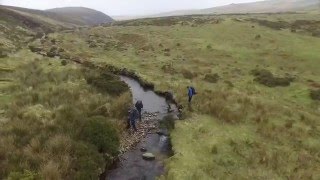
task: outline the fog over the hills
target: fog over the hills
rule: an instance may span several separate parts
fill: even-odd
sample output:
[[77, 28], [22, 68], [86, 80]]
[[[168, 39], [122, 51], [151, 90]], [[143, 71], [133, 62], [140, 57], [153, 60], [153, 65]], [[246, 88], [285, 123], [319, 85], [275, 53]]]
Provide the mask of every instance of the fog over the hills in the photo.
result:
[[109, 15], [141, 15], [154, 14], [171, 11], [177, 10], [194, 9], [209, 8], [217, 6], [225, 5], [233, 3], [237, 3], [254, 2], [259, 0], [0, 0], [0, 4], [7, 5], [16, 6], [35, 9], [41, 9], [41, 10], [59, 7], [78, 6], [86, 7], [98, 10], [103, 12]]

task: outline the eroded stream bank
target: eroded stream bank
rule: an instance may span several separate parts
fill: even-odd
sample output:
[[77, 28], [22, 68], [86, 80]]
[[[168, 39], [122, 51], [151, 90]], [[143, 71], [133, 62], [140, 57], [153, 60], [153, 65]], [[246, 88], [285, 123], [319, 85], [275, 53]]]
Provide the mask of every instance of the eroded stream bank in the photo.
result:
[[[113, 169], [107, 171], [101, 179], [116, 180], [141, 179], [152, 180], [161, 175], [164, 174], [164, 161], [173, 154], [171, 147], [168, 127], [166, 126], [167, 122], [177, 118], [179, 112], [178, 111], [175, 105], [172, 105], [173, 112], [168, 113], [167, 104], [164, 98], [160, 96], [152, 90], [147, 90], [145, 87], [141, 86], [139, 82], [129, 77], [124, 76], [120, 76], [121, 80], [125, 82], [129, 86], [133, 96], [133, 104], [138, 100], [142, 100], [144, 105], [142, 122], [138, 122], [138, 126], [139, 132], [134, 134], [130, 133], [125, 135], [129, 138], [133, 138], [129, 136], [141, 136], [142, 140], [137, 143], [134, 147], [122, 154]], [[141, 148], [143, 148], [147, 151], [155, 155], [155, 160], [151, 161], [147, 161], [142, 158], [142, 153]]]

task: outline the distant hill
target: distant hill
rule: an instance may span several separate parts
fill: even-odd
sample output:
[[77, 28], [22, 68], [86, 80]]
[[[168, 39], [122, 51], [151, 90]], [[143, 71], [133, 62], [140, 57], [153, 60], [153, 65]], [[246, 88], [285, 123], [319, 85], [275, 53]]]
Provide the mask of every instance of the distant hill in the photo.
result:
[[0, 6], [1, 7], [15, 12], [27, 17], [44, 21], [53, 24], [65, 26], [84, 26], [99, 25], [97, 24], [112, 22], [113, 20], [112, 18], [105, 14], [101, 12], [92, 9], [80, 7], [71, 7], [51, 9], [44, 11], [17, 7], [7, 6]]
[[17, 7], [7, 6], [0, 6], [0, 55], [4, 52], [9, 52], [14, 51], [24, 46], [30, 42], [37, 38], [41, 38], [45, 34], [61, 30], [65, 30], [82, 26], [99, 25], [97, 24], [113, 21], [110, 17], [100, 12], [91, 9], [85, 8], [63, 8], [55, 9], [44, 11]]
[[206, 14], [207, 13], [216, 13], [220, 14], [222, 13], [226, 14], [231, 13], [268, 13], [285, 12], [302, 11], [306, 11], [311, 10], [316, 8], [320, 8], [320, 1], [318, 0], [269, 0], [265, 1], [251, 3], [233, 4], [230, 5], [212, 8], [206, 9], [200, 11]]
[[63, 21], [79, 25], [95, 25], [103, 23], [108, 23], [113, 21], [113, 19], [109, 16], [103, 13], [102, 12], [87, 8], [81, 7], [66, 7], [64, 8], [58, 8], [46, 10], [46, 12], [49, 12], [58, 14], [61, 18], [57, 18], [61, 21]]
[[225, 14], [248, 13], [270, 13], [287, 12], [316, 11], [320, 12], [320, 0], [265, 0], [267, 1], [262, 1], [250, 3], [231, 4], [229, 5], [210, 8], [206, 9], [192, 10], [182, 10], [169, 12], [158, 14], [147, 16], [140, 17], [138, 18], [152, 17], [175, 16], [183, 15], [202, 14]]

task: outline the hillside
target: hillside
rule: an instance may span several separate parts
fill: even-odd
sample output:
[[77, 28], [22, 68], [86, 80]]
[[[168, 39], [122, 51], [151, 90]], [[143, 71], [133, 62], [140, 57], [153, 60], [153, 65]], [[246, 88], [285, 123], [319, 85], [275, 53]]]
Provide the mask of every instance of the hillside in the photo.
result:
[[206, 9], [199, 11], [202, 13], [216, 13], [220, 14], [237, 13], [266, 13], [285, 12], [306, 11], [311, 10], [315, 8], [319, 8], [320, 6], [320, 1], [318, 0], [266, 0], [268, 1], [256, 2], [252, 3], [234, 4], [229, 5], [225, 6]]
[[46, 10], [46, 12], [52, 12], [57, 14], [61, 17], [63, 17], [62, 19], [58, 18], [63, 21], [80, 25], [96, 25], [98, 24], [112, 22], [113, 20], [112, 18], [101, 12], [92, 9], [80, 7], [67, 7], [65, 8], [58, 8]]
[[213, 14], [227, 14], [250, 13], [269, 13], [290, 12], [294, 12], [298, 11], [300, 12], [311, 11], [315, 11], [320, 12], [320, 0], [267, 0], [264, 1], [249, 3], [231, 4], [229, 5], [210, 8], [206, 9], [192, 10], [182, 10], [163, 13], [148, 16], [140, 17], [138, 18], [151, 17], [176, 16], [180, 15]]
[[[302, 13], [251, 14], [235, 15], [196, 15], [132, 20], [67, 31], [59, 30], [78, 25], [53, 18], [57, 13], [0, 6], [0, 179], [98, 179], [104, 168], [114, 167], [114, 161], [121, 151], [127, 136], [122, 136], [125, 131], [128, 109], [132, 102], [132, 96], [127, 85], [120, 81], [116, 73], [124, 73], [139, 80], [150, 87], [154, 87], [155, 92], [172, 92], [181, 109], [180, 120], [171, 123], [170, 140], [174, 152], [171, 157], [165, 160], [166, 171], [160, 179], [174, 180], [193, 179], [320, 179], [320, 120], [320, 52], [320, 14]], [[195, 87], [198, 94], [188, 104], [187, 85]], [[130, 169], [138, 174], [135, 179], [146, 179], [139, 166]], [[133, 164], [135, 160], [128, 158], [124, 163]], [[153, 152], [157, 159], [163, 158], [157, 152]], [[140, 152], [138, 145], [135, 149]]]

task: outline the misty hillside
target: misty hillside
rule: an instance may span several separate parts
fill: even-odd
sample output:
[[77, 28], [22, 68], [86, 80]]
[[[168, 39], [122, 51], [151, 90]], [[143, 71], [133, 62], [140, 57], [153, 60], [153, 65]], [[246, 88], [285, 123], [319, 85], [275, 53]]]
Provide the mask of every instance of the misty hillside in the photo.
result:
[[44, 21], [51, 24], [65, 26], [69, 27], [72, 26], [85, 26], [96, 25], [113, 21], [113, 19], [101, 12], [92, 9], [79, 7], [69, 7], [63, 8], [51, 9], [44, 11], [24, 8], [8, 6], [0, 6], [1, 7], [11, 11], [11, 13], [17, 13], [23, 16]]
[[278, 12], [299, 11], [305, 11], [314, 9], [320, 7], [320, 1], [318, 0], [269, 0], [267, 1], [257, 2], [253, 3], [233, 4], [225, 6], [218, 7], [201, 10], [201, 12], [206, 13], [220, 13], [218, 14], [225, 13], [257, 13], [274, 12]]
[[112, 22], [113, 20], [112, 18], [102, 12], [87, 8], [79, 7], [68, 7], [64, 8], [58, 8], [46, 10], [46, 12], [52, 12], [57, 14], [62, 17], [68, 17], [63, 21], [76, 24], [81, 25], [96, 25], [98, 24]]
[[196, 10], [185, 10], [175, 11], [164, 13], [154, 15], [149, 17], [173, 16], [181, 15], [202, 14], [222, 14], [245, 13], [269, 13], [286, 12], [307, 11], [316, 10], [320, 10], [320, 0], [267, 0], [265, 1], [249, 3], [231, 4], [229, 5], [216, 7], [212, 8]]

